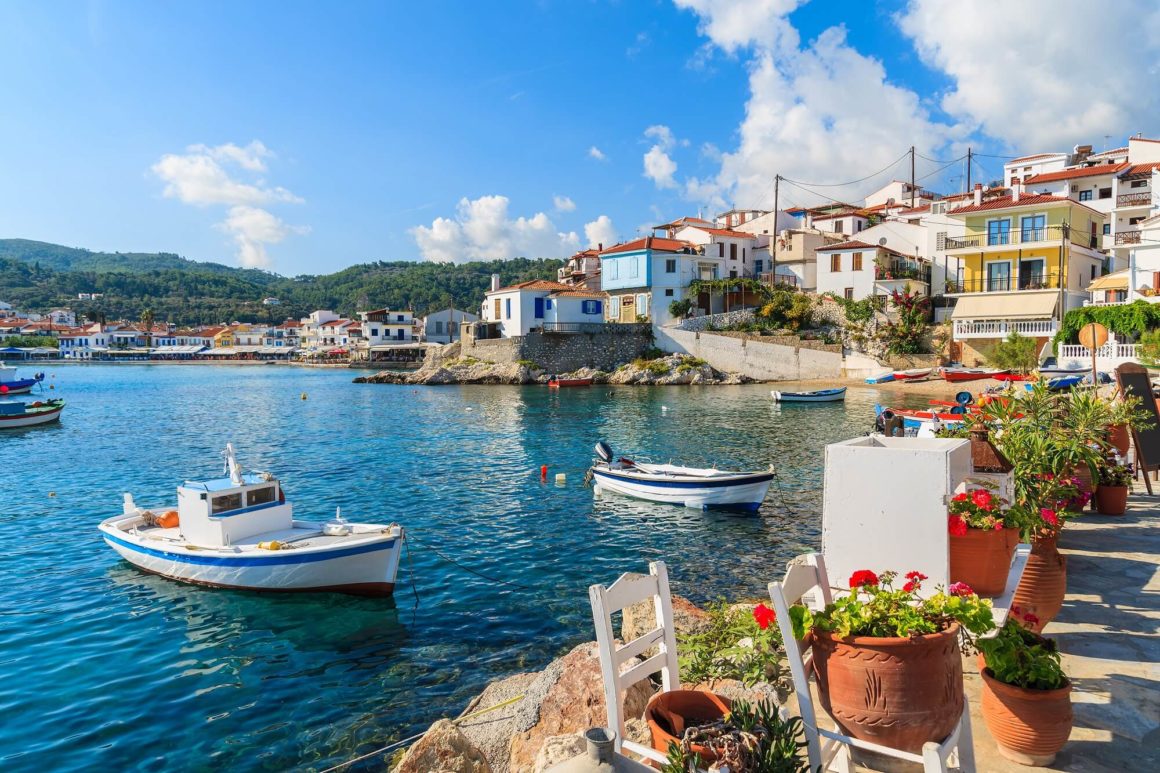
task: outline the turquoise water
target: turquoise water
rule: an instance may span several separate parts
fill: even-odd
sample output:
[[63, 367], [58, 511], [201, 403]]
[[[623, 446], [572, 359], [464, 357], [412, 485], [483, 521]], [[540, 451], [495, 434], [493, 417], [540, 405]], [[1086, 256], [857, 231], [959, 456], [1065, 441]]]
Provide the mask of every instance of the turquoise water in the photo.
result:
[[[538, 667], [593, 634], [586, 588], [667, 560], [675, 591], [696, 600], [759, 595], [789, 557], [819, 545], [822, 446], [869, 430], [877, 391], [852, 388], [845, 405], [772, 406], [767, 386], [638, 388], [449, 387], [427, 388], [351, 384], [351, 371], [264, 366], [50, 366], [55, 394], [70, 401], [60, 425], [0, 433], [0, 567], [0, 769], [174, 770], [323, 768], [417, 732], [442, 715], [455, 714], [490, 679]], [[168, 504], [179, 481], [220, 473], [220, 449], [233, 441], [244, 466], [278, 473], [300, 517], [326, 517], [340, 504], [346, 516], [403, 523], [413, 538], [392, 600], [323, 595], [273, 596], [191, 587], [140, 573], [122, 561], [99, 539], [96, 522], [119, 511], [124, 490], [144, 506]], [[757, 517], [693, 511], [608, 496], [595, 501], [582, 482], [594, 442], [604, 437], [620, 453], [751, 468], [777, 465], [778, 478]], [[539, 483], [539, 465], [569, 476], [565, 487]], [[445, 562], [432, 548], [480, 574], [524, 586], [502, 585]]]

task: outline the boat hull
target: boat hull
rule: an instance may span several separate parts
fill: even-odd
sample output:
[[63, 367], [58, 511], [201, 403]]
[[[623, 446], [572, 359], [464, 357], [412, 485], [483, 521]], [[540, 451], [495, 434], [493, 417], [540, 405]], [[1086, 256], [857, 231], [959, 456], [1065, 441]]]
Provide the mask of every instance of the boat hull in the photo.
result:
[[844, 400], [846, 388], [830, 390], [821, 390], [813, 392], [800, 393], [794, 392], [784, 392], [776, 390], [771, 390], [771, 395], [776, 402], [831, 402]]
[[1008, 371], [948, 371], [944, 370], [943, 375], [944, 380], [948, 382], [954, 383], [988, 379], [1008, 375]]
[[11, 395], [26, 394], [31, 392], [32, 388], [41, 382], [35, 379], [24, 379], [20, 380], [5, 382], [0, 382], [0, 385], [7, 387], [6, 394]]
[[580, 387], [592, 385], [593, 380], [589, 378], [587, 379], [558, 379], [548, 381], [548, 388]]
[[761, 473], [720, 480], [645, 480], [594, 468], [592, 470], [598, 493], [608, 491], [650, 501], [701, 509], [722, 508], [757, 511], [766, 496], [773, 477], [772, 473]]
[[222, 551], [163, 545], [153, 541], [147, 545], [128, 534], [102, 524], [101, 530], [107, 544], [123, 558], [141, 570], [178, 581], [212, 587], [269, 592], [337, 592], [356, 595], [391, 596], [396, 579], [402, 540], [401, 536], [323, 551], [250, 551], [239, 554], [226, 554]]
[[63, 405], [53, 409], [28, 414], [9, 416], [0, 416], [0, 429], [16, 428], [40, 425], [58, 421], [64, 406]]
[[927, 378], [931, 374], [931, 369], [917, 369], [908, 371], [897, 371], [892, 374], [894, 379], [898, 381], [907, 381]]

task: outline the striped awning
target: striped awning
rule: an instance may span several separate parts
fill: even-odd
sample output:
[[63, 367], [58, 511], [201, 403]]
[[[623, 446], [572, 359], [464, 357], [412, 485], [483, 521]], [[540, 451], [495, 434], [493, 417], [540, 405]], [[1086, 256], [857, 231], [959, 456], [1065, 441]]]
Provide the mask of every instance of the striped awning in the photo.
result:
[[1099, 277], [1090, 283], [1087, 289], [1089, 291], [1128, 290], [1128, 270], [1123, 270]]

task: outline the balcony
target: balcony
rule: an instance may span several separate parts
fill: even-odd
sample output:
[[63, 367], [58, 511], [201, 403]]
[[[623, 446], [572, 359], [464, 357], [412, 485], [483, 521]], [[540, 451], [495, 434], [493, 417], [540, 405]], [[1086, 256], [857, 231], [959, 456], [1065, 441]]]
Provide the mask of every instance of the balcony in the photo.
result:
[[1060, 288], [1060, 275], [1056, 273], [1031, 272], [1017, 277], [977, 277], [969, 280], [955, 279], [946, 281], [946, 293], [950, 295], [956, 294], [1039, 290]]
[[1151, 205], [1152, 196], [1150, 191], [1141, 191], [1130, 193], [1117, 195], [1116, 207], [1146, 207]]
[[1141, 243], [1141, 231], [1134, 231], [1122, 232], [1115, 234], [1114, 244], [1117, 246], [1139, 244]]
[[930, 265], [912, 261], [896, 260], [878, 260], [875, 265], [875, 281], [909, 280], [911, 279], [923, 282], [929, 285], [931, 273]]
[[799, 288], [799, 280], [796, 275], [776, 274], [769, 272], [764, 272], [759, 275], [759, 281], [763, 284], [774, 286], [781, 286], [794, 289]]
[[1017, 224], [1008, 232], [970, 234], [960, 237], [945, 237], [946, 250], [975, 249], [1030, 244], [1059, 241], [1068, 237], [1069, 227], [1061, 225], [1052, 225], [1036, 228], [1019, 228]]
[[1058, 330], [1058, 322], [1054, 320], [1030, 320], [1022, 321], [1010, 320], [986, 321], [954, 320], [954, 336], [955, 340], [974, 338], [1004, 338], [1011, 332], [1030, 337], [1047, 337], [1054, 336]]

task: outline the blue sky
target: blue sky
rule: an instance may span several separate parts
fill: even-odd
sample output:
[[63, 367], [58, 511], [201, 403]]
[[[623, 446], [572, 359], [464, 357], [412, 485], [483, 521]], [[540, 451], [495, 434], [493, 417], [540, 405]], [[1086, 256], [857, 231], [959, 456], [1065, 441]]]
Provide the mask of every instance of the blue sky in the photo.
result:
[[[1121, 144], [1129, 133], [1159, 134], [1155, 67], [1160, 15], [1154, 2], [1128, 0], [1101, 14], [1107, 43], [1093, 44], [1082, 25], [1062, 24], [1050, 44], [1034, 45], [1043, 22], [1028, 0], [1026, 21], [992, 3], [963, 11], [964, 2], [809, 2], [793, 0], [560, 1], [479, 3], [119, 2], [7, 2], [0, 6], [0, 180], [0, 236], [31, 238], [103, 250], [176, 252], [195, 259], [263, 266], [283, 274], [324, 273], [366, 260], [559, 255], [598, 239], [628, 238], [652, 222], [732, 204], [769, 207], [774, 173], [814, 183], [856, 179], [883, 168], [914, 143], [928, 158], [952, 160], [967, 148], [996, 155], [1068, 148], [1077, 142]], [[857, 199], [872, 185], [909, 172], [902, 164], [862, 185], [829, 190], [832, 195]], [[1082, 104], [1050, 96], [1082, 74]], [[924, 179], [925, 184], [950, 189], [961, 164]], [[1128, 56], [1146, 63], [1133, 89], [1123, 84]], [[1140, 31], [1135, 51], [1113, 43], [1129, 31]], [[998, 177], [1002, 159], [980, 158], [983, 171]], [[941, 165], [920, 159], [920, 176]]]

